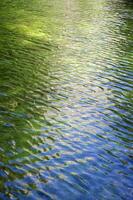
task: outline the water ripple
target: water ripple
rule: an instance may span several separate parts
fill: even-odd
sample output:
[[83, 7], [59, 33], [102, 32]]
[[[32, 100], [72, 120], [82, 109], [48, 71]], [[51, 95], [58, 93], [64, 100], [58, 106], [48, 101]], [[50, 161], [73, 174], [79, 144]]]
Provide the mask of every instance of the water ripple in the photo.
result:
[[132, 198], [132, 152], [133, 109], [132, 111], [133, 102], [132, 83], [133, 83], [132, 58], [132, 2], [124, 0], [113, 1], [95, 0], [61, 1], [57, 0], [53, 2], [48, 0], [32, 1], [17, 1], [11, 2], [7, 0], [2, 0], [0, 10], [0, 90], [0, 199], [48, 199], [52, 200], [65, 198], [71, 200], [79, 199], [90, 200], [116, 199], [120, 200], [124, 199], [128, 200]]

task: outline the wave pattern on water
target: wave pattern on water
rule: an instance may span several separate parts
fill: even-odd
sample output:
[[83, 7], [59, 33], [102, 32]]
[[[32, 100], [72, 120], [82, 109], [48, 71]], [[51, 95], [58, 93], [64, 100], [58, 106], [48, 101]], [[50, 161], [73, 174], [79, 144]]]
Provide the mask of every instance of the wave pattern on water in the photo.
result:
[[132, 38], [133, 34], [132, 29], [132, 2], [121, 0], [115, 1], [77, 0], [60, 1], [36, 0], [16, 0], [12, 2], [6, 0], [2, 0], [0, 10], [0, 121], [0, 199], [61, 199], [76, 200], [80, 199], [89, 200], [101, 200], [106, 199], [111, 200], [115, 199], [119, 200], [132, 198], [132, 129], [133, 131], [132, 118], [133, 95], [132, 88], [133, 79], [132, 52]]

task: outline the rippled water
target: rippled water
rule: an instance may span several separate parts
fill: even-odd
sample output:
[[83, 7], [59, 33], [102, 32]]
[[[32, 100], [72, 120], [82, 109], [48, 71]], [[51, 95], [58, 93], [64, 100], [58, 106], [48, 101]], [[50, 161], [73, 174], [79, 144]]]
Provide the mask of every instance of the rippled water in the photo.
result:
[[133, 195], [132, 184], [133, 177], [132, 172], [133, 167], [132, 162], [132, 147], [131, 143], [133, 126], [132, 122], [133, 106], [133, 92], [132, 88], [133, 78], [132, 52], [133, 24], [133, 5], [132, 1], [116, 0], [53, 0], [1, 0], [0, 5], [0, 199], [39, 200], [51, 199], [56, 200], [131, 200]]

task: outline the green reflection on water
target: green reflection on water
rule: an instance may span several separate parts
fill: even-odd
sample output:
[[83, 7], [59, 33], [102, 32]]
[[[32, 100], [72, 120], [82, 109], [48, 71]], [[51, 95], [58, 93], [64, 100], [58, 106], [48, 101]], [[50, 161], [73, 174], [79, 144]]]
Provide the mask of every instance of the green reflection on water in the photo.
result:
[[[1, 58], [0, 67], [1, 68], [0, 73], [1, 74], [0, 83], [1, 96], [0, 101], [1, 115], [0, 120], [2, 137], [0, 143], [1, 148], [5, 151], [1, 158], [1, 162], [7, 163], [11, 159], [16, 158], [18, 149], [19, 149], [23, 152], [18, 154], [20, 158], [31, 154], [29, 148], [38, 142], [33, 138], [33, 135], [38, 133], [42, 124], [49, 124], [45, 119], [44, 115], [50, 105], [47, 101], [47, 96], [45, 91], [49, 90], [50, 86], [50, 81], [48, 75], [50, 69], [51, 59], [53, 63], [53, 53], [58, 46], [55, 41], [56, 35], [58, 31], [56, 28], [56, 24], [49, 20], [53, 16], [54, 21], [54, 7], [51, 7], [48, 2], [40, 1], [41, 2], [33, 1], [14, 1], [13, 3], [8, 1], [3, 1], [0, 10], [1, 15], [0, 32], [1, 35], [0, 40], [0, 54]], [[44, 78], [44, 83], [39, 85], [40, 80]], [[44, 6], [47, 11], [44, 13]], [[9, 156], [5, 153], [11, 153]]]

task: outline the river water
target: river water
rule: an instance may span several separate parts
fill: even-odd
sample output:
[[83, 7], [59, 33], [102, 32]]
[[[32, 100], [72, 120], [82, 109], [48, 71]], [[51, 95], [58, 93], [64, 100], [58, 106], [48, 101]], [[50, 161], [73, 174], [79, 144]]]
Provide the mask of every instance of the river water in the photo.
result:
[[133, 107], [133, 67], [132, 63], [133, 59], [132, 49], [133, 29], [133, 1], [118, 0], [16, 0], [1, 0], [0, 5], [0, 199], [5, 200], [43, 200], [47, 199], [58, 200], [132, 200], [133, 192], [133, 177], [132, 172], [133, 166], [132, 145], [131, 147], [133, 126], [132, 121]]

